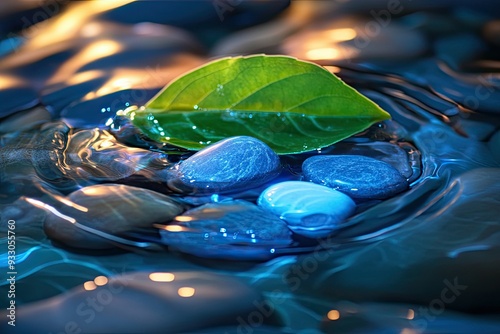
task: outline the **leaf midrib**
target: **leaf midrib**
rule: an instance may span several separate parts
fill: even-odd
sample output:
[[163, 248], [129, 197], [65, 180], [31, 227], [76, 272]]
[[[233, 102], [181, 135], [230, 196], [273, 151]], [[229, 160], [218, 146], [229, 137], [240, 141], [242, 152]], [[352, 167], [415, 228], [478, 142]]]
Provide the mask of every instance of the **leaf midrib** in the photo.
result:
[[147, 108], [140, 114], [146, 115], [150, 113], [163, 113], [159, 115], [160, 117], [164, 116], [167, 117], [172, 114], [175, 115], [181, 115], [187, 112], [204, 114], [202, 113], [219, 113], [232, 112], [244, 114], [282, 113], [290, 115], [291, 114], [299, 116], [305, 115], [306, 116], [312, 116], [328, 118], [345, 118], [378, 119], [382, 119], [382, 117], [375, 117], [372, 115], [336, 115], [338, 114], [332, 115], [313, 114], [301, 112], [284, 111], [266, 110], [260, 110], [256, 111], [252, 110], [236, 110], [232, 109], [228, 110], [224, 109], [214, 109], [194, 110], [169, 110], [153, 109]]

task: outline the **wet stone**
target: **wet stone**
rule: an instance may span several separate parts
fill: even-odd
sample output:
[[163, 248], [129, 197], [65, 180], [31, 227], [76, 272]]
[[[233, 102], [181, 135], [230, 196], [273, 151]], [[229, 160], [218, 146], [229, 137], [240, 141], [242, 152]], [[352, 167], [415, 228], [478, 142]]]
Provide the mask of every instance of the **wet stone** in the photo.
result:
[[176, 217], [177, 221], [165, 226], [160, 232], [164, 243], [182, 252], [201, 257], [246, 260], [265, 260], [274, 256], [274, 249], [291, 245], [291, 234], [285, 222], [274, 215], [249, 202], [240, 200], [215, 203], [209, 203], [188, 211], [181, 216]]
[[171, 171], [172, 179], [167, 183], [172, 190], [188, 194], [226, 193], [259, 186], [276, 177], [280, 170], [280, 161], [278, 155], [262, 141], [248, 136], [238, 136], [222, 140], [198, 152], [175, 167]]
[[46, 216], [46, 212], [29, 204], [24, 198], [20, 198], [11, 203], [5, 204], [0, 204], [0, 210], [1, 216], [5, 218], [0, 221], [0, 227], [4, 231], [8, 231], [9, 225], [9, 221], [15, 221], [15, 232], [22, 235], [24, 237], [31, 237], [35, 239], [40, 239], [45, 237], [42, 226]]
[[287, 222], [290, 229], [294, 232], [301, 235], [312, 238], [325, 237], [331, 233], [347, 218], [353, 214], [356, 206], [353, 200], [348, 196], [336, 190], [320, 185], [308, 182], [296, 181], [289, 181], [276, 184], [266, 189], [258, 199], [258, 203], [263, 209], [276, 215]]
[[19, 133], [15, 135], [6, 135], [1, 138], [2, 144], [0, 148], [0, 181], [7, 183], [13, 183], [22, 180], [31, 180], [36, 172], [38, 178], [48, 182], [55, 181], [60, 186], [64, 177], [63, 173], [58, 166], [58, 160], [65, 148], [70, 130], [64, 123], [61, 122], [45, 123], [39, 130]]
[[[238, 325], [237, 319], [242, 318], [247, 319], [250, 313], [258, 311], [264, 301], [255, 289], [234, 278], [201, 271], [181, 271], [177, 272], [137, 272], [109, 277], [99, 276], [56, 297], [17, 308], [17, 315], [27, 320], [15, 324], [19, 333], [58, 333], [71, 328], [83, 333], [185, 333], [213, 326]], [[0, 326], [2, 333], [9, 333], [5, 320]], [[91, 304], [99, 307], [98, 313], [87, 303], [91, 299], [98, 304]], [[75, 310], [81, 316], [75, 318]]]
[[404, 177], [409, 178], [413, 174], [408, 155], [404, 149], [397, 145], [385, 142], [375, 141], [376, 142], [360, 143], [350, 143], [344, 142], [338, 143], [330, 153], [335, 155], [339, 154], [360, 155], [369, 157], [386, 162], [399, 171]]
[[355, 199], [385, 199], [393, 196], [403, 191], [408, 188], [408, 182], [398, 171], [390, 165], [382, 161], [362, 156], [352, 155], [330, 156], [315, 156], [307, 159], [302, 165], [304, 178], [315, 183], [324, 185], [342, 192]]
[[42, 124], [51, 121], [51, 116], [48, 110], [44, 107], [39, 106], [29, 110], [18, 112], [11, 115], [3, 119], [0, 123], [0, 133], [8, 133], [15, 129], [18, 131], [27, 131], [33, 129]]
[[[44, 229], [49, 238], [72, 247], [88, 249], [107, 249], [116, 247], [110, 242], [109, 236], [119, 236], [129, 231], [141, 228], [152, 228], [154, 223], [168, 222], [183, 211], [182, 207], [167, 196], [150, 190], [122, 185], [109, 184], [85, 187], [70, 194], [63, 203], [68, 203], [57, 210], [63, 215], [49, 214], [44, 224]], [[99, 232], [105, 232], [104, 236]]]

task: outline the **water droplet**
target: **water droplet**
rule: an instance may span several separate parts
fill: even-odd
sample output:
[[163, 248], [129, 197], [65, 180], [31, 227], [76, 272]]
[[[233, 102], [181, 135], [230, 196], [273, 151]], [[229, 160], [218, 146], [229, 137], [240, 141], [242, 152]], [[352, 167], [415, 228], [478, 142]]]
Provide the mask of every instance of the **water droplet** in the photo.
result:
[[219, 95], [224, 96], [223, 88], [224, 88], [222, 84], [218, 84], [216, 90], [217, 91]]
[[197, 126], [192, 126], [192, 128], [193, 130], [197, 128]]
[[194, 105], [193, 108], [194, 110], [198, 110], [199, 108], [199, 106], [198, 105]]

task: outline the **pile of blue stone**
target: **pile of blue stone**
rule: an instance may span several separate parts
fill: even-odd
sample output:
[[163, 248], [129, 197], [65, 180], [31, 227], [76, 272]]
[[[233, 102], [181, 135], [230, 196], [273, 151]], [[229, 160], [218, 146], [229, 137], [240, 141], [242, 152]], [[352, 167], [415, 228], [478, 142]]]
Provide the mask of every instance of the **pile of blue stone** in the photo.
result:
[[[196, 196], [211, 195], [212, 202], [187, 211], [172, 224], [162, 231], [163, 240], [168, 244], [186, 252], [206, 257], [221, 257], [240, 258], [247, 254], [249, 258], [259, 257], [255, 247], [251, 253], [238, 251], [233, 244], [240, 243], [254, 244], [258, 246], [273, 245], [277, 248], [291, 244], [290, 229], [294, 234], [314, 239], [328, 236], [355, 213], [358, 202], [387, 199], [407, 189], [409, 185], [406, 177], [397, 169], [384, 161], [360, 155], [317, 155], [307, 158], [302, 165], [302, 176], [297, 180], [281, 181], [279, 176], [282, 169], [279, 156], [262, 141], [248, 136], [238, 136], [222, 140], [196, 153], [170, 170], [168, 187], [180, 193]], [[222, 199], [219, 195], [249, 188], [260, 189], [257, 205], [240, 199]]]
[[[383, 152], [381, 159], [362, 155], [342, 154], [309, 154], [299, 159], [300, 172], [291, 173], [285, 160], [298, 155], [280, 157], [262, 141], [248, 136], [238, 136], [222, 140], [190, 156], [184, 160], [157, 171], [156, 176], [167, 188], [162, 193], [131, 184], [117, 184], [111, 178], [108, 183], [89, 185], [72, 192], [64, 199], [74, 204], [69, 207], [63, 203], [58, 206], [59, 215], [48, 214], [44, 224], [45, 233], [52, 239], [72, 247], [91, 249], [115, 248], [135, 231], [154, 228], [157, 235], [156, 244], [200, 257], [253, 260], [265, 260], [278, 255], [292, 253], [301, 245], [300, 240], [315, 242], [332, 234], [340, 228], [368, 202], [377, 203], [408, 189], [411, 171], [406, 153], [396, 145], [385, 142], [371, 142], [373, 152]], [[152, 152], [139, 149], [125, 153], [123, 147], [117, 145], [112, 152], [96, 151], [94, 160], [102, 154], [116, 164], [117, 153], [131, 154], [126, 161], [128, 167], [126, 175], [142, 168], [143, 160], [150, 161]], [[367, 146], [360, 145], [348, 149], [348, 153], [363, 153]], [[123, 170], [108, 163], [108, 169]], [[137, 157], [137, 166], [131, 166]], [[82, 206], [87, 210], [76, 210]]]

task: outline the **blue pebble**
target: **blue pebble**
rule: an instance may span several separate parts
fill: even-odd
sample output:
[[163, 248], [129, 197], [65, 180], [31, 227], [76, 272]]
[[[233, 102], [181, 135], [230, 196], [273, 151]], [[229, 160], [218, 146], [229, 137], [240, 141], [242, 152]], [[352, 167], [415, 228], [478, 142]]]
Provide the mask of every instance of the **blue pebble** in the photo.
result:
[[173, 168], [171, 172], [172, 179], [168, 181], [168, 185], [171, 189], [187, 194], [228, 193], [259, 186], [274, 178], [279, 174], [281, 167], [278, 155], [262, 141], [249, 136], [238, 136], [222, 140], [198, 152]]
[[387, 163], [376, 159], [355, 155], [340, 155], [336, 156], [328, 155], [311, 157], [305, 160], [302, 166], [303, 174], [305, 179], [337, 190], [346, 194], [355, 199], [385, 199], [393, 196], [407, 189], [409, 184], [406, 179], [401, 175], [399, 171]]
[[289, 228], [297, 234], [312, 238], [326, 237], [339, 227], [342, 222], [354, 213], [356, 205], [350, 197], [333, 189], [320, 185], [308, 182], [298, 181], [288, 181], [275, 184], [267, 188], [260, 196], [257, 204], [265, 210], [278, 216], [287, 222]]
[[228, 201], [206, 204], [187, 211], [181, 216], [177, 216], [173, 222], [160, 230], [162, 242], [182, 252], [206, 258], [217, 258], [241, 260], [267, 260], [273, 257], [275, 250], [287, 247], [292, 244], [291, 232], [285, 223], [277, 217], [252, 203], [242, 200]]

